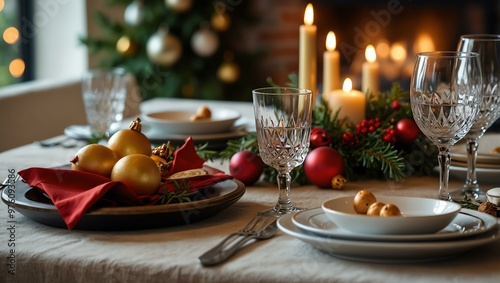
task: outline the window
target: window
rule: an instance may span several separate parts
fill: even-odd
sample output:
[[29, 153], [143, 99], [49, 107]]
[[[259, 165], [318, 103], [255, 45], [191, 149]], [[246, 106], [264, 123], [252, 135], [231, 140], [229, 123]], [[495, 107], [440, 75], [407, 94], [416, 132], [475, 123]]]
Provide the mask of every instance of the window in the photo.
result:
[[32, 3], [31, 0], [11, 1], [0, 0], [0, 31], [2, 35], [0, 42], [0, 68], [0, 87], [10, 85], [15, 83], [32, 79], [32, 69], [31, 65], [32, 61], [30, 57], [32, 41], [29, 40], [22, 34], [26, 32], [22, 30], [21, 25], [22, 19], [30, 19]]

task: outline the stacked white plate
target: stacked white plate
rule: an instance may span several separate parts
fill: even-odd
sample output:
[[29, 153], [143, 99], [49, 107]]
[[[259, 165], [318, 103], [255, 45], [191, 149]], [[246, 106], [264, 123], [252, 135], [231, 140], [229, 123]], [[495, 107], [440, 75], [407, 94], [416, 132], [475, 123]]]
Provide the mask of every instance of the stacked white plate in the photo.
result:
[[455, 257], [477, 247], [490, 243], [499, 239], [500, 235], [497, 218], [487, 214], [467, 209], [462, 209], [447, 227], [435, 233], [413, 234], [398, 235], [394, 234], [388, 235], [378, 234], [357, 233], [343, 229], [338, 226], [327, 217], [322, 208], [317, 208], [282, 216], [277, 223], [281, 231], [333, 256], [350, 260], [376, 262], [419, 262], [443, 260]]
[[[208, 119], [196, 121], [191, 121], [190, 117], [198, 111], [195, 107], [148, 113], [143, 113], [140, 117], [142, 121], [142, 131], [152, 143], [159, 144], [169, 141], [175, 145], [182, 145], [188, 137], [192, 137], [196, 144], [203, 144], [208, 142], [210, 148], [223, 148], [227, 145], [227, 141], [231, 139], [236, 139], [248, 134], [248, 128], [253, 122], [241, 117], [239, 112], [231, 109], [215, 107], [211, 107], [212, 116]], [[89, 140], [92, 136], [89, 126], [85, 125], [73, 125], [65, 129], [65, 135], [74, 139]], [[133, 117], [122, 121], [119, 125], [117, 125], [115, 131], [128, 128], [131, 121], [138, 117]]]
[[[500, 153], [494, 153], [493, 150], [498, 147], [500, 147], [500, 134], [494, 133], [485, 134], [479, 141], [479, 145], [476, 163], [476, 172], [479, 183], [483, 183], [495, 185], [500, 185], [498, 175], [500, 172]], [[450, 153], [452, 161], [450, 168], [450, 175], [460, 180], [465, 180], [467, 169], [467, 153], [464, 139], [462, 141], [451, 148]]]

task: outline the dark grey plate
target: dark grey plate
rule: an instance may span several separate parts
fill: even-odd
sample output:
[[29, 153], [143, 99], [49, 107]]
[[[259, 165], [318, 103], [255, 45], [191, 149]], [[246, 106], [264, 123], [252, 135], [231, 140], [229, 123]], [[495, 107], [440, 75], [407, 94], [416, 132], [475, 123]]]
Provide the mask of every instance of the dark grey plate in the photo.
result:
[[[221, 182], [209, 188], [200, 191], [193, 196], [191, 202], [177, 203], [161, 205], [118, 207], [109, 207], [91, 208], [80, 220], [74, 229], [80, 230], [106, 230], [110, 231], [147, 229], [189, 224], [206, 219], [218, 213], [231, 205], [241, 198], [245, 191], [245, 186], [240, 181], [232, 179]], [[1, 198], [5, 204], [13, 206], [16, 211], [37, 222], [50, 226], [68, 229], [57, 209], [47, 197], [39, 190], [31, 187], [21, 180], [15, 183], [15, 197], [13, 202], [6, 189], [2, 190]]]

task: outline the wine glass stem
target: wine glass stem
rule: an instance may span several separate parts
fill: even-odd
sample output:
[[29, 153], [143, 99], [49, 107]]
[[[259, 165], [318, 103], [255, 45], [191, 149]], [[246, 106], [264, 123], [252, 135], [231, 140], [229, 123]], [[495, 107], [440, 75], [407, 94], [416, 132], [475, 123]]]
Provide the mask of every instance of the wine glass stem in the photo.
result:
[[449, 170], [451, 159], [449, 153], [449, 149], [444, 147], [440, 147], [439, 150], [438, 161], [439, 165], [440, 179], [440, 183], [438, 195], [438, 198], [442, 200], [452, 200], [448, 191], [449, 175]]
[[291, 187], [291, 177], [289, 173], [290, 172], [278, 172], [277, 178], [277, 182], [279, 190], [279, 198], [275, 208], [276, 211], [280, 211], [285, 210], [287, 211], [292, 209], [293, 208], [290, 195]]
[[474, 191], [480, 189], [477, 181], [476, 170], [476, 162], [478, 146], [478, 142], [476, 138], [467, 139], [466, 145], [467, 157], [467, 176], [464, 187], [464, 191]]

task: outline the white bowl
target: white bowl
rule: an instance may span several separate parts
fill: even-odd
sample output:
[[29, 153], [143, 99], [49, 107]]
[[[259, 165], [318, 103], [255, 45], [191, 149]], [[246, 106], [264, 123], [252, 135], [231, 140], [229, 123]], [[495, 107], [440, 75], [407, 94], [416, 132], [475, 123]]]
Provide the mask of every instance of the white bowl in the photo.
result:
[[185, 109], [148, 113], [143, 114], [142, 117], [144, 123], [164, 133], [178, 134], [195, 135], [211, 134], [227, 132], [230, 130], [236, 120], [241, 117], [241, 114], [235, 110], [219, 108], [210, 108], [211, 112], [211, 118], [197, 121], [191, 121], [191, 116], [197, 113], [197, 109]]
[[487, 191], [486, 193], [488, 201], [496, 205], [496, 206], [500, 206], [500, 187], [495, 187], [497, 188], [493, 188]]
[[400, 209], [402, 216], [383, 217], [375, 216], [369, 216], [362, 214], [357, 214], [354, 209], [353, 204], [354, 197], [343, 197], [330, 200], [323, 203], [322, 208], [326, 216], [339, 227], [356, 233], [373, 234], [399, 235], [418, 234], [428, 234], [437, 232], [447, 226], [456, 216], [461, 208], [459, 204], [453, 202], [434, 199], [411, 197], [376, 196], [377, 200], [386, 204], [390, 203], [396, 205]]

